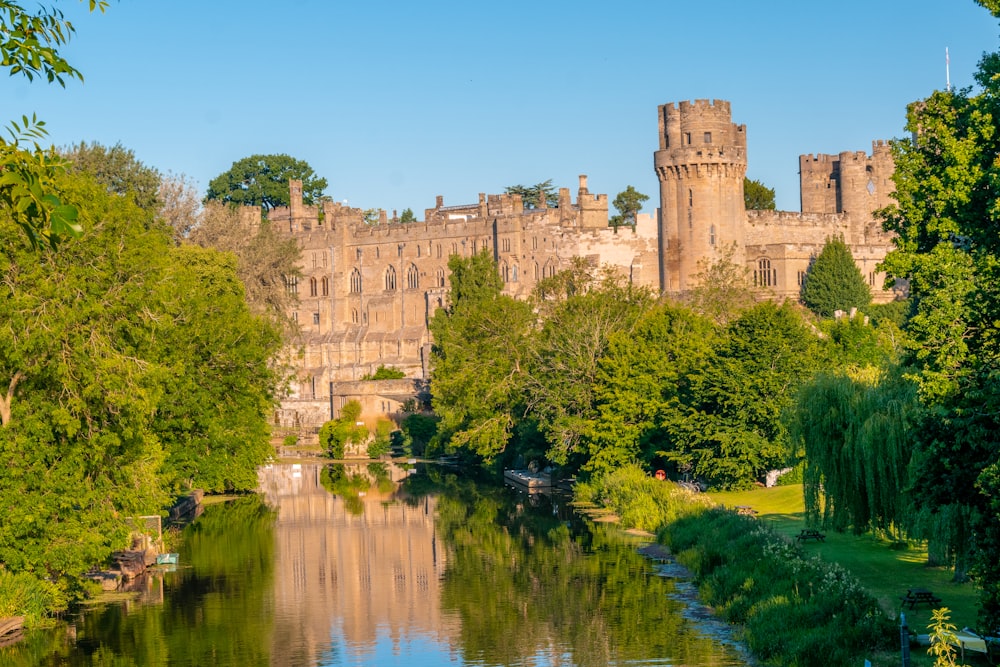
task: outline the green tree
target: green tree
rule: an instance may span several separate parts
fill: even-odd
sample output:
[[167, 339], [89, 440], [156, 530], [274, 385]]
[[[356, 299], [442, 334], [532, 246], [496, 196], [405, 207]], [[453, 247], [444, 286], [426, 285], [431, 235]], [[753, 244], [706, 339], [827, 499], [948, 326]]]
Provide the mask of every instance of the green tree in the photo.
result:
[[781, 418], [784, 411], [791, 406], [796, 389], [813, 371], [817, 338], [807, 327], [800, 314], [789, 304], [779, 306], [771, 302], [761, 302], [745, 312], [730, 324], [711, 364], [691, 379], [690, 396], [675, 414], [665, 421], [666, 436], [660, 455], [721, 488], [747, 488], [767, 471], [784, 465], [788, 458], [787, 430]]
[[717, 259], [711, 261], [703, 260], [699, 261], [699, 272], [693, 276], [694, 286], [688, 291], [685, 301], [696, 312], [706, 316], [722, 326], [727, 325], [756, 302], [756, 294], [751, 282], [749, 269], [744, 265], [739, 264], [734, 261], [736, 245], [726, 246]]
[[399, 220], [400, 223], [408, 223], [417, 221], [415, 214], [411, 208], [407, 208], [403, 210]]
[[607, 471], [632, 461], [648, 464], [663, 450], [669, 449], [669, 435], [665, 425], [677, 419], [678, 411], [690, 400], [692, 379], [702, 373], [713, 357], [721, 332], [708, 320], [678, 305], [663, 303], [648, 310], [630, 331], [622, 331], [610, 337], [607, 354], [601, 359], [596, 391], [599, 401], [599, 414], [588, 442], [590, 449], [586, 469], [598, 472]]
[[[940, 91], [908, 108], [906, 127], [913, 139], [892, 143], [895, 164], [896, 204], [885, 211], [885, 227], [895, 234], [895, 248], [883, 262], [889, 275], [908, 281], [912, 308], [906, 335], [924, 412], [916, 430], [910, 485], [923, 491], [914, 498], [913, 512], [934, 550], [953, 559], [958, 577], [966, 561], [972, 565], [970, 572], [981, 589], [979, 629], [989, 632], [1000, 626], [1000, 573], [994, 565], [1000, 561], [1000, 510], [990, 493], [996, 490], [996, 469], [1000, 456], [995, 434], [1000, 428], [1000, 385], [995, 368], [1000, 367], [1000, 340], [996, 335], [996, 323], [1000, 318], [1000, 239], [995, 232], [1000, 219], [995, 185], [1000, 177], [996, 156], [1000, 151], [1000, 53], [984, 54], [975, 77], [981, 91], [975, 94], [970, 90]], [[1000, 16], [998, 2], [982, 0], [980, 4]]]
[[821, 317], [830, 317], [838, 310], [847, 311], [851, 308], [861, 308], [871, 303], [871, 292], [855, 262], [850, 250], [841, 238], [829, 238], [810, 268], [801, 290], [801, 297], [804, 304]]
[[619, 193], [613, 201], [613, 205], [618, 211], [618, 215], [612, 217], [609, 224], [616, 229], [620, 226], [625, 225], [630, 226], [634, 228], [636, 224], [636, 217], [642, 207], [643, 202], [648, 200], [649, 196], [638, 192], [633, 186], [629, 185], [626, 190]]
[[744, 194], [745, 208], [748, 210], [776, 210], [775, 195], [775, 189], [766, 187], [761, 181], [753, 180], [744, 177]]
[[438, 437], [452, 448], [462, 448], [492, 462], [507, 449], [516, 422], [524, 413], [526, 358], [526, 345], [534, 320], [530, 304], [500, 295], [501, 284], [496, 266], [487, 251], [469, 258], [453, 255], [448, 262], [451, 273], [451, 306], [437, 311], [429, 326], [433, 336], [431, 392], [434, 410], [441, 418]]
[[62, 155], [70, 164], [71, 170], [90, 174], [113, 194], [132, 197], [136, 204], [145, 209], [154, 210], [159, 207], [159, 190], [163, 176], [155, 169], [147, 166], [137, 159], [133, 151], [124, 147], [120, 143], [108, 148], [99, 143], [81, 143], [61, 150]]
[[[62, 238], [78, 236], [81, 231], [76, 207], [63, 202], [54, 184], [65, 165], [52, 149], [42, 149], [37, 142], [46, 136], [45, 124], [33, 116], [30, 120], [25, 114], [20, 122], [14, 121], [7, 128], [8, 137], [0, 136], [0, 210], [7, 210], [34, 249], [46, 244], [54, 248]], [[31, 81], [37, 76], [64, 87], [67, 79], [83, 79], [82, 74], [65, 60], [59, 52], [76, 30], [57, 8], [40, 6], [33, 13], [14, 0], [0, 0], [0, 66], [8, 68], [11, 76], [21, 74]], [[107, 9], [107, 0], [88, 0], [90, 12]]]
[[317, 177], [307, 162], [293, 158], [285, 154], [253, 155], [234, 162], [230, 169], [210, 181], [206, 199], [241, 205], [261, 206], [265, 212], [277, 207], [289, 205], [289, 181], [302, 180], [302, 196], [304, 204], [311, 205], [320, 198], [327, 185], [326, 179]]
[[543, 182], [530, 186], [519, 185], [507, 186], [504, 191], [506, 194], [521, 195], [523, 204], [525, 208], [532, 209], [539, 208], [542, 201], [550, 208], [558, 206], [558, 194], [552, 184], [552, 180], [549, 179]]
[[361, 445], [368, 437], [367, 427], [358, 424], [362, 409], [361, 403], [353, 400], [347, 402], [341, 409], [341, 416], [335, 419], [327, 421], [320, 429], [319, 436], [319, 444], [331, 459], [344, 459], [347, 444]]

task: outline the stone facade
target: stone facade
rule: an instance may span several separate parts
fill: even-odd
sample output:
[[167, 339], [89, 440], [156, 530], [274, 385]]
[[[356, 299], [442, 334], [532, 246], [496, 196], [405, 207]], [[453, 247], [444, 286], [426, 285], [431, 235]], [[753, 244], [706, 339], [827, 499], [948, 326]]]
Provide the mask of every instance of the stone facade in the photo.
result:
[[[436, 309], [446, 305], [449, 288], [448, 258], [455, 253], [465, 258], [485, 249], [495, 257], [507, 295], [524, 299], [539, 281], [569, 267], [574, 257], [584, 257], [592, 266], [610, 266], [632, 282], [677, 296], [693, 286], [693, 278], [706, 263], [721, 258], [731, 247], [734, 260], [746, 264], [756, 283], [778, 298], [796, 298], [810, 264], [831, 236], [841, 236], [850, 247], [877, 300], [889, 301], [894, 295], [881, 289], [885, 276], [875, 269], [890, 248], [890, 240], [872, 213], [890, 202], [893, 164], [887, 144], [874, 142], [872, 154], [803, 155], [800, 159], [802, 213], [744, 210], [743, 181], [747, 169], [746, 126], [732, 123], [729, 102], [700, 100], [659, 106], [659, 146], [653, 164], [660, 182], [660, 205], [655, 216], [639, 215], [635, 228], [608, 228], [608, 196], [589, 192], [586, 175], [580, 177], [575, 201], [567, 188], [560, 189], [557, 207], [525, 208], [519, 195], [480, 195], [474, 204], [445, 206], [442, 196], [424, 214], [424, 220], [404, 224], [388, 220], [383, 211], [379, 225], [366, 224], [363, 210], [328, 201], [315, 208], [302, 203], [301, 183], [291, 183], [291, 206], [270, 211], [270, 222], [300, 240], [303, 276], [290, 287], [300, 298], [294, 316], [302, 329], [301, 353], [294, 355], [297, 372], [292, 391], [276, 417], [280, 425], [316, 428], [350, 399], [361, 400], [366, 418], [398, 412], [406, 400], [426, 392], [430, 346], [428, 323]], [[409, 378], [398, 385], [358, 382], [382, 365], [398, 368]]]

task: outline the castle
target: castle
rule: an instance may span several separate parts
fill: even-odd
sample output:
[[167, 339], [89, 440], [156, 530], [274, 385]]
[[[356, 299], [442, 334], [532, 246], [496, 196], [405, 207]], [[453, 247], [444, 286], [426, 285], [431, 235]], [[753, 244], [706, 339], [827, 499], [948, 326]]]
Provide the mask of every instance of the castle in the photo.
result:
[[[895, 295], [882, 289], [885, 276], [876, 269], [892, 245], [872, 212], [891, 203], [893, 163], [888, 144], [874, 141], [871, 156], [863, 152], [800, 156], [801, 213], [745, 210], [743, 185], [747, 167], [746, 126], [732, 123], [730, 102], [698, 100], [659, 106], [659, 147], [653, 158], [660, 185], [659, 208], [654, 215], [639, 215], [635, 227], [609, 228], [607, 195], [590, 193], [586, 176], [580, 176], [575, 200], [567, 188], [560, 188], [557, 207], [526, 208], [519, 194], [480, 195], [474, 204], [446, 206], [441, 196], [419, 222], [397, 223], [382, 213], [379, 224], [366, 224], [363, 210], [328, 201], [317, 207], [303, 205], [301, 183], [291, 182], [290, 206], [271, 210], [270, 223], [298, 239], [302, 252], [302, 278], [289, 284], [300, 300], [293, 315], [302, 330], [301, 353], [295, 356], [296, 375], [291, 392], [275, 419], [280, 425], [316, 427], [337, 414], [347, 400], [361, 400], [366, 417], [397, 413], [404, 402], [426, 389], [431, 341], [427, 325], [435, 310], [447, 304], [449, 256], [467, 257], [487, 249], [497, 262], [505, 294], [524, 299], [539, 281], [567, 268], [574, 257], [584, 257], [590, 265], [611, 267], [629, 280], [669, 295], [683, 295], [706, 263], [727, 256], [747, 266], [755, 284], [778, 298], [797, 298], [809, 266], [829, 237], [843, 237], [878, 301], [889, 301]], [[362, 379], [382, 365], [405, 371], [406, 380], [371, 382]]]

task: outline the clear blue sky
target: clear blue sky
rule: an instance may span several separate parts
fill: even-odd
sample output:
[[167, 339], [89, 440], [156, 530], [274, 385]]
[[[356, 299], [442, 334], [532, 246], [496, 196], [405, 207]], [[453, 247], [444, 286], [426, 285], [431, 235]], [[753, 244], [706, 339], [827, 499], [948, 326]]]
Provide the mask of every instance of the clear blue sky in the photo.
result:
[[906, 104], [945, 86], [945, 46], [950, 50], [952, 85], [969, 86], [981, 53], [998, 49], [999, 23], [971, 0], [813, 0], [583, 1], [305, 0], [287, 2], [248, 0], [113, 0], [105, 15], [88, 15], [82, 2], [57, 0], [78, 31], [64, 53], [86, 79], [60, 86], [0, 76], [0, 123], [34, 112], [47, 122], [54, 145], [85, 141], [126, 145], [147, 165], [193, 178], [201, 191], [236, 160], [256, 153], [285, 153], [304, 160], [330, 182], [327, 194], [361, 208], [414, 209], [418, 216], [442, 194], [447, 205], [474, 202], [479, 192], [498, 193], [509, 184], [532, 184], [548, 179], [575, 192], [578, 174], [588, 173], [591, 192], [617, 193], [630, 184], [651, 196], [645, 211], [654, 208], [658, 191], [651, 160], [657, 145], [657, 104], [704, 97], [731, 101], [734, 121], [748, 125], [749, 176], [776, 188], [779, 210], [799, 210], [798, 154], [870, 149], [872, 139], [902, 137]]

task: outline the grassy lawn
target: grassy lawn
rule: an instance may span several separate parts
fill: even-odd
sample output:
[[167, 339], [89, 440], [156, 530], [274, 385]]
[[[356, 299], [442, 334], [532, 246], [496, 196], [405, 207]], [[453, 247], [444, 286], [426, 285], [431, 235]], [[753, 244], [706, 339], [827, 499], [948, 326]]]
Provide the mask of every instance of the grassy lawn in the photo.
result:
[[[803, 544], [804, 550], [827, 560], [838, 563], [855, 575], [864, 586], [876, 596], [890, 618], [898, 619], [902, 610], [910, 628], [919, 634], [926, 634], [931, 613], [926, 607], [901, 610], [901, 598], [909, 587], [929, 588], [951, 611], [952, 623], [959, 628], [975, 626], [978, 592], [972, 583], [958, 584], [951, 582], [951, 569], [925, 566], [926, 552], [925, 545], [914, 543], [904, 550], [892, 549], [892, 542], [869, 535], [857, 536], [826, 531], [826, 542], [809, 541]], [[744, 505], [752, 507], [757, 513], [758, 518], [782, 534], [794, 538], [805, 525], [802, 485], [791, 485], [743, 492], [724, 492], [708, 494], [716, 501], [728, 507]], [[925, 657], [921, 649], [913, 648], [913, 665], [929, 665], [933, 662]], [[978, 662], [967, 654], [966, 660], [970, 665]]]

